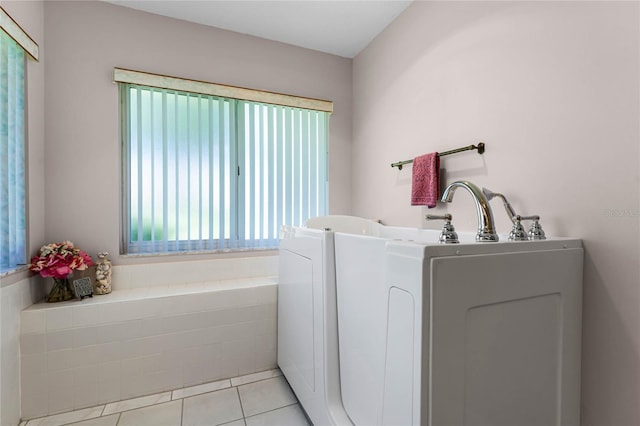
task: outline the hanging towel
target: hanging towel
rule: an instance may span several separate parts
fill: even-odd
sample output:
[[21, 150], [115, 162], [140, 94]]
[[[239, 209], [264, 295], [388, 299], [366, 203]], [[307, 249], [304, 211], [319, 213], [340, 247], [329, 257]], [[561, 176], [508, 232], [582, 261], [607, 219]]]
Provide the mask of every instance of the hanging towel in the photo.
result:
[[431, 208], [435, 207], [439, 197], [439, 192], [440, 182], [439, 175], [440, 171], [439, 156], [437, 152], [432, 153], [416, 157], [413, 162], [411, 201], [411, 205], [425, 205]]

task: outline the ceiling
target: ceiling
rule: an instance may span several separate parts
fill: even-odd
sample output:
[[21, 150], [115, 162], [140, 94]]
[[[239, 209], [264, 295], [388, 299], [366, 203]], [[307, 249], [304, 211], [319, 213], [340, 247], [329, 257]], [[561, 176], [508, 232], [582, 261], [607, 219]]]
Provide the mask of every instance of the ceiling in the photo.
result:
[[140, 10], [281, 42], [349, 58], [353, 58], [373, 40], [392, 21], [410, 5], [413, 0], [103, 0], [111, 3]]

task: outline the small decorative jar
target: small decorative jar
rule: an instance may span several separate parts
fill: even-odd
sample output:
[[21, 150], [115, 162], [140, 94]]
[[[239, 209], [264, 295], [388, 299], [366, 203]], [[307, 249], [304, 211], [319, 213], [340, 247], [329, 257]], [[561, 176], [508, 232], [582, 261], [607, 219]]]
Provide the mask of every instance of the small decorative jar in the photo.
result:
[[105, 294], [111, 293], [112, 290], [111, 285], [112, 265], [110, 261], [107, 257], [110, 254], [107, 252], [101, 252], [97, 254], [98, 260], [96, 263], [96, 268], [95, 273], [96, 277], [94, 289], [94, 294], [100, 295]]

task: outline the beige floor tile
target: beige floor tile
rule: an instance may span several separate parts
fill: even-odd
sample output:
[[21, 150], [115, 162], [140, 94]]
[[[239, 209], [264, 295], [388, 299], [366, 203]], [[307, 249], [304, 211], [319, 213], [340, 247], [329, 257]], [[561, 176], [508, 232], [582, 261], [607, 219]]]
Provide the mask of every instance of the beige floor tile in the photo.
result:
[[27, 426], [59, 426], [94, 418], [99, 417], [104, 409], [104, 405], [95, 407], [69, 412], [31, 420], [27, 421]]
[[171, 400], [171, 392], [166, 392], [157, 394], [131, 399], [125, 400], [113, 403], [107, 404], [102, 415], [106, 415], [135, 409], [162, 403], [167, 402]]
[[274, 369], [265, 371], [237, 377], [231, 379], [231, 386], [238, 386], [258, 381], [280, 376], [283, 375], [279, 369]]
[[176, 390], [172, 392], [172, 400], [190, 397], [196, 395], [207, 393], [231, 387], [231, 382], [227, 379], [219, 381], [204, 384], [181, 389]]
[[120, 419], [117, 426], [180, 426], [182, 415], [182, 401], [174, 401], [155, 405], [124, 412], [120, 414]]
[[275, 369], [177, 390], [118, 402], [100, 406], [21, 422], [20, 426], [212, 426], [216, 425], [233, 426], [265, 426], [308, 425], [306, 418], [280, 370]]
[[305, 416], [302, 410], [298, 404], [296, 404], [246, 418], [246, 426], [306, 426], [310, 425]]
[[70, 424], [69, 426], [116, 426], [120, 415], [118, 412], [117, 414], [113, 414], [108, 416], [100, 417], [93, 419]]
[[260, 381], [244, 385], [238, 387], [244, 413], [246, 417], [252, 416], [261, 413], [297, 403], [297, 400], [283, 376]]
[[184, 401], [184, 409], [182, 426], [211, 426], [218, 425], [242, 419], [243, 415], [238, 394], [236, 388], [231, 388], [183, 399]]
[[234, 422], [225, 423], [219, 426], [246, 426], [244, 419], [239, 419], [241, 420], [232, 421]]

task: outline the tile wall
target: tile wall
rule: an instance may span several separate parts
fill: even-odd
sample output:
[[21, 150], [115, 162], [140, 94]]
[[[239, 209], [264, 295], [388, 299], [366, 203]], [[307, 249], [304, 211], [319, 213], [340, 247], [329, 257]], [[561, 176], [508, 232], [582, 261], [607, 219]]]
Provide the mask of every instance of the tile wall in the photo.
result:
[[42, 294], [28, 278], [6, 285], [1, 282], [5, 280], [3, 277], [0, 281], [0, 425], [18, 425], [20, 418], [20, 350], [19, 346], [20, 338], [20, 316], [21, 310], [32, 304], [32, 298], [40, 298]]
[[[193, 264], [188, 265], [206, 270], [215, 281], [201, 281], [202, 275], [185, 273], [189, 268], [171, 268], [155, 265], [144, 275], [142, 266], [114, 267], [114, 293], [89, 299], [52, 304], [38, 303], [21, 312], [21, 337], [22, 418], [27, 419], [74, 410], [274, 368], [276, 364], [276, 314], [277, 287], [274, 278], [245, 275], [268, 274], [275, 275], [275, 261], [256, 257], [257, 263], [238, 260], [227, 265]], [[134, 285], [143, 278], [149, 286]], [[228, 279], [243, 274], [244, 278]]]
[[198, 283], [234, 279], [258, 277], [277, 276], [278, 258], [277, 254], [262, 256], [230, 258], [148, 264], [120, 265], [113, 267], [113, 289], [117, 290], [155, 287], [180, 286], [184, 284], [194, 284]]

